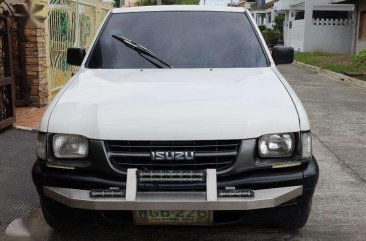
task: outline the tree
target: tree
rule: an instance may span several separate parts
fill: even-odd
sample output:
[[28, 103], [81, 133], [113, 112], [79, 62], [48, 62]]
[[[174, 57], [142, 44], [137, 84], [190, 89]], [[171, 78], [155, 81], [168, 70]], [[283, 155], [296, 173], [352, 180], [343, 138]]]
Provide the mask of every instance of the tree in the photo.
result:
[[259, 25], [258, 27], [262, 33], [266, 30], [267, 30], [267, 27], [264, 25]]
[[280, 32], [278, 30], [272, 29], [267, 29], [262, 33], [265, 40], [268, 46], [268, 47], [272, 48], [272, 47], [276, 46], [280, 38]]
[[280, 34], [279, 38], [281, 39], [279, 40], [283, 40], [283, 29], [285, 18], [285, 16], [283, 15], [279, 15], [275, 17], [275, 24], [273, 25], [273, 29], [279, 32]]
[[[199, 4], [199, 0], [161, 0], [162, 4], [165, 5], [172, 5], [176, 4], [183, 5], [197, 5]], [[135, 6], [142, 6], [157, 5], [157, 0], [143, 0], [136, 2]]]

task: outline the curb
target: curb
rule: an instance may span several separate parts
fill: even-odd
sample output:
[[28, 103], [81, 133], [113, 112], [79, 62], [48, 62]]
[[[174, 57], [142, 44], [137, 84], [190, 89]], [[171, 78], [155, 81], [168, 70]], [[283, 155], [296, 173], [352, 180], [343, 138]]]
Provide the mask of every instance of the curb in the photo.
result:
[[34, 132], [38, 132], [38, 130], [39, 129], [30, 127], [22, 126], [13, 125], [14, 128], [20, 130]]
[[307, 69], [315, 72], [334, 80], [345, 82], [354, 86], [365, 88], [366, 88], [366, 81], [361, 80], [348, 76], [341, 74], [328, 70], [301, 62], [297, 61], [294, 61], [294, 64], [300, 67], [303, 67]]

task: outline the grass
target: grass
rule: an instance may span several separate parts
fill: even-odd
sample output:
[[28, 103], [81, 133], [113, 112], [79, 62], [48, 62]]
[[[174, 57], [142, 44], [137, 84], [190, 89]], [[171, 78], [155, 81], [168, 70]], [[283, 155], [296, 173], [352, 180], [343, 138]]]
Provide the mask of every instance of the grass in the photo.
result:
[[360, 76], [356, 78], [366, 80], [366, 65], [358, 65], [352, 62], [352, 55], [337, 54], [323, 53], [316, 53], [300, 52], [295, 54], [295, 60], [311, 65], [319, 67], [339, 73], [343, 74], [351, 72], [354, 73], [364, 73], [364, 76]]

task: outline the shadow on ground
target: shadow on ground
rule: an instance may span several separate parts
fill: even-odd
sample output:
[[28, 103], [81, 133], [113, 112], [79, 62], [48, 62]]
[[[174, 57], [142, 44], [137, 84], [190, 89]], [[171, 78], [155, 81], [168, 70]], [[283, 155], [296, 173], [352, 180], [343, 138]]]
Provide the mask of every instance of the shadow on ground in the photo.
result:
[[31, 216], [16, 220], [10, 224], [6, 232], [6, 241], [42, 241], [46, 240], [51, 241], [68, 240], [86, 240], [90, 241], [97, 240], [124, 240], [135, 241], [154, 240], [158, 241], [173, 240], [177, 241], [184, 240], [208, 240], [212, 241], [217, 240], [293, 240], [294, 236], [298, 235], [298, 232], [286, 232], [279, 230], [258, 227], [254, 226], [244, 227], [240, 225], [230, 226], [217, 226], [205, 227], [183, 226], [131, 226], [112, 225], [109, 223], [100, 223], [93, 225], [88, 225], [77, 229], [73, 229], [63, 232], [55, 232], [46, 224], [40, 212], [36, 212]]

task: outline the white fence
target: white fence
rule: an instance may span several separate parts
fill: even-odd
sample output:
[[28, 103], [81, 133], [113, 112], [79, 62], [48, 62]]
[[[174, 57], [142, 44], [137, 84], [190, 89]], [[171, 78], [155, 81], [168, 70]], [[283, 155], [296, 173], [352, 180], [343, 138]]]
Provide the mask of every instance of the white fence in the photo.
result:
[[313, 19], [312, 26], [308, 26], [306, 33], [305, 46], [305, 51], [315, 52], [316, 51], [321, 52], [338, 53], [343, 54], [347, 54], [351, 53], [353, 35], [353, 31], [354, 23], [352, 19]]
[[318, 26], [352, 26], [354, 24], [352, 19], [313, 19], [313, 25]]
[[351, 54], [352, 45], [354, 22], [352, 19], [312, 19], [311, 23], [304, 20], [296, 20], [291, 22], [288, 27], [284, 27], [284, 35], [285, 45], [288, 46], [294, 47], [295, 51], [316, 52], [324, 52], [346, 54]]

